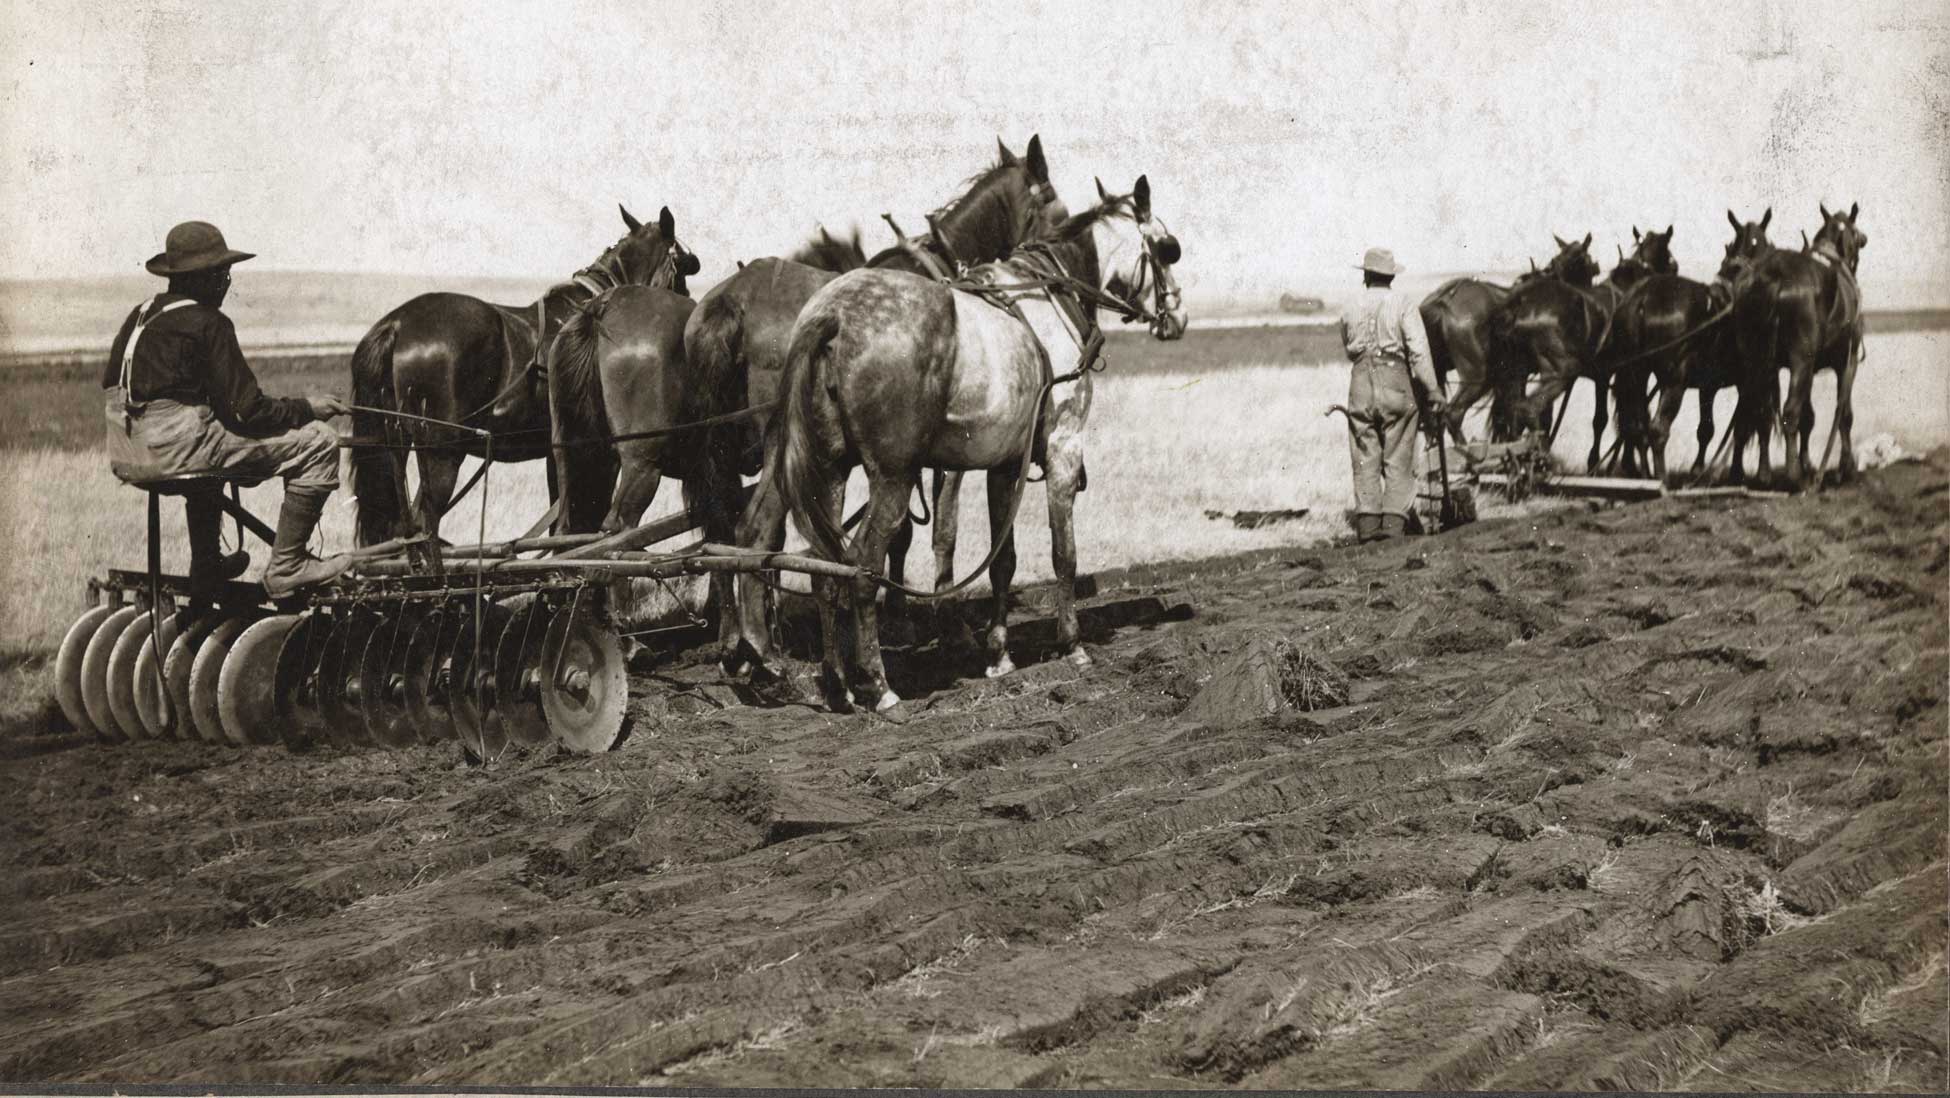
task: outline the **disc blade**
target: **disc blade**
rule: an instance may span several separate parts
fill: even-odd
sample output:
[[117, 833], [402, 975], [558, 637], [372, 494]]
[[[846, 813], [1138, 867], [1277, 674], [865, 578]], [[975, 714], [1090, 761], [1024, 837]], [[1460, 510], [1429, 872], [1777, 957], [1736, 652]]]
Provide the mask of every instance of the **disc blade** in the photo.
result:
[[409, 604], [388, 610], [371, 633], [361, 654], [357, 677], [357, 707], [369, 742], [389, 748], [402, 748], [417, 742], [418, 736], [405, 705], [404, 690], [405, 660], [420, 613]]
[[288, 749], [301, 750], [330, 739], [317, 698], [317, 672], [325, 641], [334, 623], [330, 615], [314, 610], [303, 615], [285, 636], [274, 672], [274, 704], [282, 738]]
[[107, 676], [109, 664], [115, 645], [121, 634], [142, 612], [135, 606], [124, 606], [116, 610], [104, 620], [89, 641], [82, 662], [81, 689], [84, 706], [90, 720], [104, 738], [118, 741], [128, 739], [112, 714]]
[[98, 604], [88, 610], [76, 620], [64, 636], [59, 648], [56, 663], [55, 687], [59, 707], [72, 726], [83, 732], [101, 735], [100, 730], [87, 712], [83, 698], [82, 683], [83, 660], [89, 643], [104, 621], [115, 612], [116, 607]]
[[164, 679], [166, 654], [172, 647], [177, 636], [189, 620], [189, 610], [185, 609], [162, 619], [160, 633], [152, 637], [152, 643], [142, 645], [137, 657], [133, 675], [133, 689], [135, 708], [148, 736], [157, 739], [175, 739], [174, 717]]
[[445, 685], [446, 657], [459, 626], [456, 610], [441, 605], [432, 610], [420, 623], [409, 646], [403, 677], [403, 694], [409, 716], [423, 742], [439, 742], [458, 738], [449, 710]]
[[164, 681], [169, 704], [173, 734], [179, 739], [193, 741], [201, 738], [190, 716], [190, 700], [189, 683], [196, 653], [210, 634], [224, 619], [219, 613], [205, 612], [197, 616], [193, 622], [180, 632], [168, 650], [164, 666]]
[[254, 621], [237, 636], [221, 664], [217, 686], [219, 719], [227, 736], [234, 742], [262, 745], [279, 743], [275, 698], [277, 661], [285, 639], [298, 620], [297, 614], [279, 614]]
[[544, 744], [549, 738], [548, 726], [542, 714], [536, 687], [541, 648], [551, 615], [548, 606], [531, 594], [510, 601], [510, 616], [497, 643], [494, 664], [494, 703], [490, 719], [499, 722], [502, 730], [510, 739], [529, 744]]
[[159, 610], [154, 615], [144, 608], [123, 630], [117, 639], [109, 657], [106, 678], [110, 712], [125, 737], [133, 742], [152, 738], [135, 707], [135, 688], [136, 664], [160, 618], [166, 617], [168, 612]]
[[595, 609], [580, 601], [565, 606], [553, 616], [542, 648], [540, 664], [540, 696], [542, 711], [554, 738], [573, 752], [589, 754], [610, 750], [627, 730], [627, 677], [622, 657], [620, 639]]
[[498, 603], [482, 600], [476, 605], [471, 604], [463, 627], [456, 632], [450, 654], [449, 701], [454, 722], [463, 743], [484, 760], [496, 758], [508, 745], [508, 737], [498, 721], [490, 723], [488, 715], [493, 706], [492, 684], [494, 644], [507, 620], [509, 612]]
[[320, 711], [331, 742], [346, 748], [365, 746], [368, 742], [356, 692], [360, 662], [371, 633], [380, 625], [380, 618], [367, 608], [356, 608], [338, 620], [325, 643], [316, 678]]
[[200, 737], [210, 743], [244, 745], [242, 741], [232, 741], [222, 723], [219, 711], [219, 677], [229, 651], [238, 637], [259, 615], [252, 613], [227, 616], [216, 626], [198, 649], [192, 665], [189, 683], [189, 710], [192, 722]]

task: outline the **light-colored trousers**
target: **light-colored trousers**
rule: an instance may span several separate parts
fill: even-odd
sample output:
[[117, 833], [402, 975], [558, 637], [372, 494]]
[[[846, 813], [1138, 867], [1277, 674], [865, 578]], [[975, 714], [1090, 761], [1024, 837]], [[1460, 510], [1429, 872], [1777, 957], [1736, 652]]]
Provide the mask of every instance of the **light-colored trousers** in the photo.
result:
[[289, 488], [305, 488], [329, 492], [339, 487], [338, 433], [321, 420], [266, 438], [249, 438], [227, 430], [207, 405], [190, 405], [164, 399], [146, 401], [141, 414], [125, 420], [121, 388], [104, 390], [108, 452], [114, 473], [125, 480], [137, 481], [164, 475], [218, 470], [281, 477]]
[[1419, 428], [1419, 412], [1406, 363], [1370, 353], [1353, 364], [1347, 413], [1356, 510], [1358, 514], [1404, 514], [1414, 502], [1416, 490], [1416, 464]]

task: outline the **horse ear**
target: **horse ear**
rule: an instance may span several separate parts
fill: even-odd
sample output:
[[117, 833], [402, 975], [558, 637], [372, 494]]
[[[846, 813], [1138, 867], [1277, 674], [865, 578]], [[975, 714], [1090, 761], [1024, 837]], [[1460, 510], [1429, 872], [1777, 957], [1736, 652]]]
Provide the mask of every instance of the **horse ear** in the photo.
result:
[[1562, 250], [1570, 246], [1568, 242], [1559, 237], [1554, 233], [1552, 233], [1553, 239], [1559, 249]]
[[1833, 220], [1833, 216], [1827, 209], [1824, 202], [1818, 202], [1818, 209], [1825, 223], [1829, 221]]
[[1618, 262], [1622, 265], [1625, 259], [1622, 249], [1622, 245], [1615, 245], [1618, 255]]
[[1669, 243], [1673, 236], [1674, 232], [1674, 224], [1669, 224], [1668, 228], [1663, 235], [1665, 240]]
[[997, 142], [999, 163], [1005, 166], [1017, 164], [1017, 158], [998, 135]]
[[821, 239], [826, 245], [832, 245], [835, 243], [827, 228], [823, 224], [819, 226], [819, 231]]
[[1107, 201], [1111, 197], [1101, 182], [1101, 178], [1093, 177], [1100, 202]]
[[1038, 182], [1047, 183], [1049, 179], [1048, 169], [1039, 135], [1033, 135], [1027, 149], [1027, 165], [1030, 176]]
[[1859, 211], [1859, 203], [1852, 203], [1849, 213], [1849, 220], [1852, 224], [1856, 221]]
[[1634, 225], [1632, 228], [1632, 235], [1636, 243], [1641, 240], [1640, 230]]
[[1134, 185], [1133, 194], [1134, 207], [1141, 220], [1149, 220], [1151, 209], [1151, 194], [1147, 175], [1141, 174]]
[[1759, 224], [1760, 231], [1765, 232], [1771, 220], [1771, 206], [1767, 207]]
[[1730, 224], [1737, 233], [1742, 229], [1741, 223], [1736, 215], [1729, 209], [1727, 212], [1727, 217]]
[[659, 219], [659, 229], [665, 240], [675, 240], [674, 217], [666, 205], [660, 210]]
[[619, 203], [619, 210], [623, 220], [628, 230], [633, 233], [641, 227], [641, 223], [631, 215], [629, 211], [623, 205]]
[[1593, 239], [1593, 235], [1588, 232], [1581, 245], [1587, 252]]

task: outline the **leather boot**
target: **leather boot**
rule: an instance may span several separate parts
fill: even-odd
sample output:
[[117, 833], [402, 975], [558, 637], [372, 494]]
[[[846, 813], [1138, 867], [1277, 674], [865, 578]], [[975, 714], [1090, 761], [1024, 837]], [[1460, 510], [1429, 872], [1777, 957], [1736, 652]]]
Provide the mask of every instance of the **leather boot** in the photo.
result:
[[1380, 529], [1377, 540], [1388, 540], [1404, 536], [1405, 530], [1405, 517], [1400, 513], [1380, 515]]
[[305, 588], [330, 581], [347, 570], [354, 562], [354, 558], [343, 554], [323, 559], [315, 557], [308, 551], [307, 544], [321, 517], [324, 505], [331, 493], [288, 488], [282, 501], [271, 558], [261, 579], [266, 592], [274, 598], [281, 598]]
[[241, 549], [225, 555], [221, 546], [221, 524], [224, 513], [216, 495], [198, 492], [185, 496], [185, 516], [191, 551], [189, 578], [194, 587], [234, 579], [244, 574], [250, 563], [249, 554]]
[[1381, 536], [1381, 516], [1376, 514], [1360, 513], [1355, 516], [1355, 530], [1358, 543], [1364, 544], [1378, 540]]

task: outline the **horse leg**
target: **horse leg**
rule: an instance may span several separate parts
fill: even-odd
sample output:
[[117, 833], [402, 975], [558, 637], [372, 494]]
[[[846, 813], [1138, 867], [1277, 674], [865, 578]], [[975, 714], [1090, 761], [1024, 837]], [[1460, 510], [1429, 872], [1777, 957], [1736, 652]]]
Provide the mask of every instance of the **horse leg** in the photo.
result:
[[1709, 450], [1715, 433], [1714, 404], [1718, 391], [1716, 387], [1702, 386], [1697, 390], [1697, 397], [1699, 421], [1696, 430], [1697, 454], [1691, 470], [1693, 479], [1698, 480], [1704, 472]]
[[[905, 506], [905, 496], [903, 496], [903, 509], [901, 519], [888, 540], [886, 551], [886, 575], [893, 583], [905, 585], [905, 568], [908, 555], [913, 545], [915, 526]], [[886, 598], [886, 612], [890, 619], [904, 623], [906, 618], [906, 596], [898, 590], [889, 589]]]
[[880, 643], [877, 598], [880, 586], [868, 575], [873, 566], [886, 558], [890, 541], [903, 525], [912, 528], [907, 518], [908, 497], [913, 478], [869, 470], [869, 506], [852, 548], [855, 563], [862, 571], [852, 584], [855, 657], [854, 665], [864, 676], [865, 693], [870, 694], [875, 711], [886, 711], [902, 700], [891, 690], [886, 677]]
[[1594, 408], [1592, 424], [1593, 437], [1587, 459], [1587, 473], [1597, 474], [1602, 459], [1602, 443], [1609, 416], [1610, 388], [1607, 377], [1600, 373], [1587, 374], [1594, 386]]
[[[860, 631], [857, 616], [844, 613], [841, 603], [845, 597], [843, 581], [829, 577], [813, 577], [815, 600], [819, 607], [822, 641], [821, 692], [834, 712], [850, 712], [852, 708], [848, 682], [848, 668], [842, 631], [848, 622], [853, 623], [856, 637]], [[846, 474], [844, 470], [825, 471], [820, 505], [826, 507], [836, 527], [843, 522]], [[865, 560], [865, 567], [877, 564], [881, 556]]]
[[1837, 382], [1836, 429], [1839, 433], [1841, 450], [1838, 460], [1840, 478], [1845, 484], [1857, 476], [1856, 460], [1851, 437], [1853, 419], [1852, 392], [1860, 357], [1851, 337], [1845, 352], [1846, 357], [1837, 370]]
[[1445, 424], [1448, 432], [1459, 446], [1467, 443], [1462, 429], [1465, 416], [1471, 408], [1489, 389], [1486, 375], [1479, 372], [1463, 379], [1453, 398], [1450, 402]]
[[1809, 456], [1806, 452], [1807, 435], [1811, 430], [1811, 422], [1803, 429], [1804, 412], [1811, 421], [1812, 360], [1802, 340], [1797, 338], [1788, 348], [1789, 378], [1786, 398], [1781, 410], [1780, 421], [1786, 453], [1784, 463], [1786, 476], [1791, 490], [1801, 490], [1809, 476]]
[[991, 618], [986, 640], [991, 662], [985, 673], [990, 678], [1002, 677], [1016, 670], [1007, 650], [1007, 619], [1010, 589], [1017, 563], [1013, 529], [1010, 525], [1011, 496], [1016, 489], [1017, 473], [1006, 469], [992, 469], [987, 472], [987, 490], [991, 543], [1000, 546], [990, 566], [991, 596]]
[[451, 451], [420, 450], [419, 454], [420, 484], [416, 506], [420, 516], [422, 533], [438, 538], [442, 517], [451, 500], [462, 460], [461, 456]]
[[938, 591], [952, 586], [959, 517], [959, 500], [963, 474], [959, 472], [945, 472], [937, 470], [933, 473], [932, 484], [935, 527], [932, 534], [932, 545], [935, 561], [934, 589]]
[[[1074, 532], [1073, 512], [1083, 463], [1080, 445], [1058, 445], [1053, 439], [1046, 465], [1047, 476], [1046, 493], [1051, 534], [1052, 562], [1055, 581], [1057, 647], [1074, 666], [1085, 667], [1093, 661], [1081, 643], [1075, 603], [1077, 556]], [[1072, 443], [1081, 441], [1073, 435]]]
[[[1655, 478], [1664, 484], [1668, 473], [1666, 451], [1672, 425], [1680, 410], [1686, 391], [1681, 377], [1674, 375], [1661, 382], [1656, 415], [1649, 423], [1647, 429], [1650, 467]], [[1700, 459], [1704, 460], [1704, 443]]]
[[[717, 544], [736, 545], [737, 531], [736, 516], [731, 507], [739, 501], [740, 479], [729, 464], [731, 457], [716, 448], [707, 448], [692, 476], [682, 482], [686, 511], [694, 523], [702, 529], [705, 540]], [[734, 573], [720, 571], [711, 573], [709, 581], [710, 599], [715, 605], [718, 617], [718, 645], [720, 653], [736, 650], [737, 633], [735, 612], [736, 586]]]
[[605, 515], [600, 524], [600, 531], [604, 533], [618, 532], [636, 525], [653, 502], [660, 485], [662, 476], [659, 447], [625, 443], [620, 448], [620, 466], [618, 478]]
[[[748, 668], [754, 680], [775, 677], [768, 663], [773, 657], [765, 597], [767, 589], [755, 572], [739, 578], [736, 583], [736, 605], [720, 608], [728, 620], [721, 622], [720, 664], [727, 674], [735, 675]], [[766, 462], [758, 485], [738, 520], [735, 544], [744, 548], [778, 552], [784, 547], [788, 509], [775, 475], [775, 462]]]

